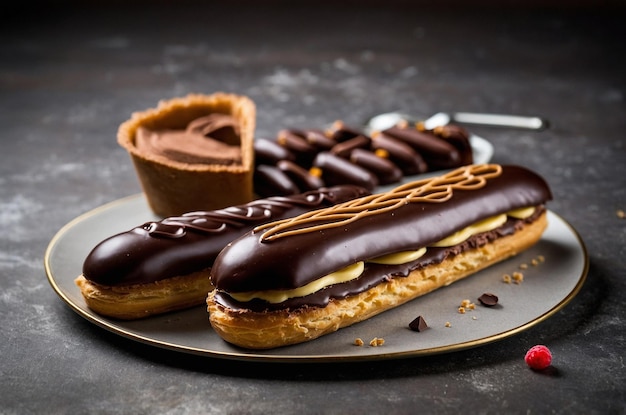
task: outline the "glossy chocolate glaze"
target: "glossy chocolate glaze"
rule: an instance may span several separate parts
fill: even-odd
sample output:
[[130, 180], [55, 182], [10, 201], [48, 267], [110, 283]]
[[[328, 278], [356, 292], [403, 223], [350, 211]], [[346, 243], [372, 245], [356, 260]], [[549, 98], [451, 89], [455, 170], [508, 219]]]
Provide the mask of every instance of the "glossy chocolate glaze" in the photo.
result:
[[381, 132], [381, 134], [390, 136], [400, 140], [406, 143], [423, 156], [428, 165], [430, 170], [446, 169], [461, 166], [461, 156], [457, 148], [444, 140], [442, 140], [433, 134], [427, 132], [423, 132], [413, 128], [392, 127]]
[[298, 187], [304, 191], [314, 190], [324, 186], [323, 180], [319, 177], [312, 175], [309, 170], [303, 168], [297, 164], [288, 160], [280, 160], [275, 166], [280, 170], [295, 183]]
[[359, 135], [347, 140], [339, 143], [333, 146], [330, 151], [333, 154], [337, 156], [349, 159], [351, 154], [353, 150], [358, 149], [366, 149], [370, 147], [371, 143], [371, 138], [364, 135]]
[[355, 148], [350, 155], [349, 160], [356, 165], [364, 168], [375, 174], [377, 176], [379, 184], [384, 185], [398, 182], [402, 177], [402, 172], [398, 167], [386, 158], [378, 156], [374, 152], [360, 148]]
[[482, 246], [500, 237], [510, 235], [545, 212], [545, 208], [537, 209], [532, 216], [522, 220], [509, 218], [506, 223], [494, 230], [477, 234], [460, 244], [451, 247], [439, 248], [430, 247], [422, 258], [402, 264], [394, 265], [387, 265], [371, 263], [366, 263], [362, 275], [358, 278], [345, 283], [336, 284], [303, 297], [291, 298], [283, 302], [274, 304], [258, 299], [243, 303], [236, 300], [223, 291], [218, 290], [215, 295], [215, 300], [233, 310], [245, 309], [258, 312], [288, 309], [295, 310], [303, 306], [318, 307], [325, 307], [331, 300], [340, 299], [363, 292], [389, 279], [407, 277], [413, 271], [431, 265], [438, 264], [449, 258], [468, 250]]
[[395, 163], [402, 171], [406, 175], [411, 175], [423, 173], [428, 170], [428, 166], [421, 155], [420, 155], [407, 144], [392, 137], [377, 133], [372, 141], [372, 149], [376, 150], [379, 149], [385, 150], [389, 155], [389, 159]]
[[273, 165], [282, 160], [287, 160], [291, 161], [295, 160], [295, 156], [288, 150], [274, 141], [263, 138], [257, 138], [254, 140], [255, 162], [258, 165], [266, 164]]
[[440, 137], [451, 144], [458, 149], [461, 159], [460, 161], [462, 165], [465, 165], [473, 163], [473, 155], [471, 146], [469, 133], [463, 128], [457, 125], [451, 124], [446, 124], [448, 125], [439, 126], [434, 129], [433, 133]]
[[337, 185], [345, 183], [349, 183], [363, 187], [371, 191], [378, 185], [378, 179], [373, 173], [345, 159], [328, 152], [320, 152], [315, 158], [312, 165], [321, 169], [323, 181], [330, 185]]
[[283, 171], [277, 167], [272, 165], [258, 165], [254, 173], [254, 192], [261, 197], [282, 196], [294, 195], [301, 192], [295, 182]]
[[313, 146], [319, 151], [329, 151], [336, 143], [336, 141], [326, 136], [323, 131], [317, 130], [306, 130], [305, 135], [307, 142]]
[[346, 141], [362, 134], [362, 132], [354, 128], [347, 126], [343, 121], [339, 120], [334, 122], [330, 129], [326, 132], [334, 141], [340, 143]]
[[432, 244], [482, 219], [523, 207], [543, 205], [552, 196], [544, 180], [536, 174], [520, 166], [502, 166], [501, 173], [496, 177], [489, 178], [484, 186], [475, 190], [454, 190], [451, 198], [444, 202], [418, 202], [406, 203], [392, 210], [387, 210], [334, 227], [296, 234], [273, 240], [262, 239], [261, 235], [268, 229], [246, 234], [221, 252], [214, 264], [211, 275], [212, 282], [218, 289], [233, 292], [291, 289], [303, 286], [323, 276], [353, 263], [400, 251], [413, 250]]
[[83, 267], [83, 275], [90, 281], [108, 286], [146, 283], [203, 270], [211, 267], [215, 258], [222, 248], [235, 239], [260, 224], [294, 216], [312, 210], [329, 206], [369, 194], [365, 189], [355, 186], [346, 185], [316, 190], [288, 197], [273, 197], [254, 201], [244, 205], [231, 207], [209, 212], [191, 212], [178, 217], [170, 217], [157, 222], [148, 222], [129, 231], [115, 235], [103, 241], [94, 248], [85, 260]]
[[290, 130], [287, 129], [279, 131], [277, 138], [277, 143], [291, 152], [295, 157], [297, 162], [302, 166], [307, 168], [311, 165], [312, 161], [317, 153], [317, 149], [306, 140], [304, 132], [297, 130]]

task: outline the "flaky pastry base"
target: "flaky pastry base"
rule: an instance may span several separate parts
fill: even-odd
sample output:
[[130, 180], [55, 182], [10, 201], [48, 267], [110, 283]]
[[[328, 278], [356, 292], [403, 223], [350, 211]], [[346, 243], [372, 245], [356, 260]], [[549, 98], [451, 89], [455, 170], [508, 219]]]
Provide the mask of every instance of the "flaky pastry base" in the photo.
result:
[[481, 247], [469, 250], [446, 260], [441, 263], [413, 271], [406, 277], [393, 278], [357, 295], [341, 299], [333, 300], [325, 307], [308, 307], [290, 311], [286, 310], [259, 312], [248, 310], [232, 310], [215, 301], [213, 293], [208, 293], [207, 302], [210, 322], [214, 330], [226, 341], [238, 346], [250, 349], [268, 349], [305, 342], [333, 332], [369, 318], [473, 274], [498, 262], [522, 252], [538, 242], [547, 226], [547, 214], [545, 212], [534, 221], [511, 235], [502, 237]]
[[123, 320], [133, 320], [204, 304], [208, 293], [213, 287], [209, 279], [209, 271], [205, 270], [187, 275], [170, 278], [151, 283], [122, 286], [105, 286], [91, 282], [82, 275], [74, 280], [79, 289], [88, 307], [97, 313], [105, 316]]

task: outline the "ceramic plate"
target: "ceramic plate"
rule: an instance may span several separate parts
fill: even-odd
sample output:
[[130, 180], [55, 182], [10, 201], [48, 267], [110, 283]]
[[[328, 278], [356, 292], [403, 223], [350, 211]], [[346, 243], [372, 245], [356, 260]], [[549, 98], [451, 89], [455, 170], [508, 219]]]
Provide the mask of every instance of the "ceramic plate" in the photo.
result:
[[[100, 316], [87, 307], [73, 280], [81, 273], [83, 261], [94, 246], [102, 240], [116, 233], [128, 230], [146, 221], [155, 220], [142, 195], [135, 195], [105, 205], [78, 217], [62, 228], [50, 242], [44, 260], [47, 276], [56, 293], [78, 314], [99, 326], [126, 338], [169, 349], [212, 357], [242, 360], [294, 362], [349, 361], [398, 358], [455, 351], [485, 344], [513, 335], [545, 320], [567, 304], [580, 289], [587, 275], [588, 259], [583, 242], [575, 230], [557, 214], [548, 211], [549, 227], [538, 244], [518, 256], [495, 265], [472, 276], [368, 320], [307, 343], [266, 351], [249, 351], [227, 344], [211, 329], [204, 306], [136, 321], [119, 321]], [[487, 291], [499, 296], [498, 306], [488, 308], [480, 305], [476, 298]], [[408, 324], [420, 314], [430, 327], [421, 333], [410, 330]], [[503, 274], [523, 273], [523, 283], [503, 283]], [[461, 315], [457, 310], [464, 298], [476, 304], [475, 309]], [[367, 344], [374, 338], [384, 338], [384, 346], [372, 347]], [[362, 338], [366, 344], [360, 347], [353, 345], [356, 338]], [[526, 269], [520, 269], [521, 264], [528, 264]]]

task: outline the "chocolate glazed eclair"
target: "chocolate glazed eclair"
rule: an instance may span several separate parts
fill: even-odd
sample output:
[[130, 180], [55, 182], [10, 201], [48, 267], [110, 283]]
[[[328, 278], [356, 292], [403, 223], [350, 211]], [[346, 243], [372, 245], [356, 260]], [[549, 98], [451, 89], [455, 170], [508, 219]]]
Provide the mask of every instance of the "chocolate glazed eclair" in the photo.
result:
[[211, 280], [216, 289], [206, 298], [211, 325], [223, 339], [238, 346], [255, 349], [266, 349], [307, 341], [363, 320], [460, 279], [528, 248], [538, 241], [547, 225], [545, 203], [552, 198], [549, 187], [540, 176], [522, 167], [489, 164], [462, 167], [442, 176], [405, 184], [387, 193], [368, 196], [290, 219], [260, 226], [230, 244], [217, 257], [211, 271]]
[[90, 253], [84, 262], [82, 275], [77, 278], [76, 282], [88, 306], [100, 314], [120, 319], [134, 319], [203, 304], [209, 291], [213, 289], [209, 279], [209, 271], [219, 251], [230, 242], [260, 224], [299, 215], [305, 212], [326, 207], [369, 194], [365, 189], [350, 184], [316, 190], [292, 196], [261, 199], [243, 205], [205, 212], [192, 212], [154, 222], [150, 222], [111, 237], [98, 244]]

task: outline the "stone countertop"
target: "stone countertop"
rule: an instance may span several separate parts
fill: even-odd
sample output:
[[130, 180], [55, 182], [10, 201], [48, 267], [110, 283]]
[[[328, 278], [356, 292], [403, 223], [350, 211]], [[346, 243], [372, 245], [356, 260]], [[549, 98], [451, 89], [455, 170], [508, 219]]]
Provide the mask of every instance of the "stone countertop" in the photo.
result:
[[[152, 7], [59, 5], [36, 15], [9, 8], [0, 32], [0, 196], [0, 281], [1, 349], [0, 412], [8, 414], [45, 413], [343, 413], [622, 413], [626, 411], [624, 358], [626, 327], [626, 220], [617, 213], [626, 210], [626, 105], [623, 9], [518, 8], [449, 10], [396, 4], [268, 6], [245, 3], [199, 8], [186, 5], [174, 8], [166, 2]], [[306, 364], [275, 364], [227, 361], [165, 350], [123, 338], [93, 325], [68, 308], [51, 289], [43, 269], [43, 253], [58, 229], [77, 216], [104, 203], [141, 191], [127, 154], [115, 142], [116, 127], [135, 111], [154, 106], [162, 98], [224, 90], [248, 95], [258, 104], [257, 136], [271, 136], [284, 127], [320, 127], [339, 119], [356, 126], [373, 114], [396, 109], [426, 116], [439, 111], [470, 111], [543, 116], [552, 126], [544, 132], [471, 126], [471, 130], [495, 144], [494, 162], [525, 164], [549, 180], [556, 199], [549, 206], [580, 232], [589, 253], [589, 275], [579, 294], [565, 308], [537, 326], [501, 341], [465, 351], [432, 356], [373, 362]], [[524, 352], [534, 344], [548, 344], [554, 355], [553, 371], [535, 373], [524, 364]]]

